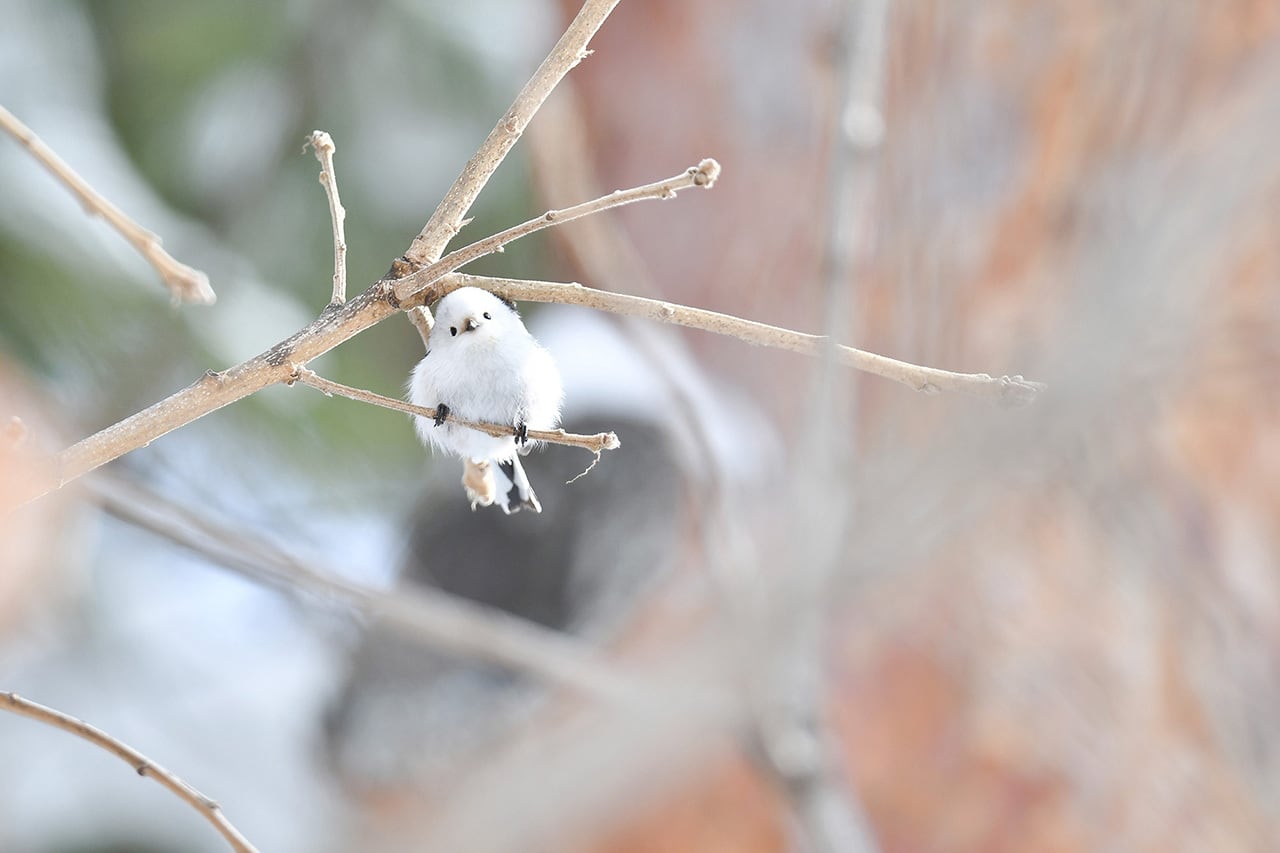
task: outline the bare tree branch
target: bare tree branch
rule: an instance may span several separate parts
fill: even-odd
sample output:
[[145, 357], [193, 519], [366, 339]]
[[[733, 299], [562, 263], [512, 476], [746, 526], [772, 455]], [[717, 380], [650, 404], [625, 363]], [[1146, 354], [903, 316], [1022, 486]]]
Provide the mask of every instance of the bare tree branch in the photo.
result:
[[257, 853], [256, 849], [226, 818], [217, 802], [206, 796], [184, 781], [131, 747], [99, 729], [67, 714], [23, 698], [12, 692], [0, 693], [0, 709], [33, 719], [75, 735], [111, 753], [132, 766], [139, 776], [153, 778], [195, 809], [206, 818], [238, 853]]
[[[287, 381], [292, 374], [292, 363], [306, 363], [396, 312], [381, 286], [372, 286], [358, 297], [327, 312], [311, 324], [260, 355], [226, 371], [212, 372], [162, 401], [77, 443], [57, 457], [55, 474], [43, 481], [30, 483], [29, 501], [200, 417], [276, 383]], [[618, 0], [589, 0], [481, 148], [465, 168], [405, 256], [416, 263], [438, 255], [461, 226], [462, 216], [549, 93], [564, 75], [585, 56], [586, 45]], [[418, 329], [429, 329], [429, 320], [419, 315]]]
[[[466, 223], [465, 216], [480, 192], [514, 145], [545, 100], [569, 71], [588, 55], [587, 45], [617, 4], [619, 0], [587, 0], [560, 39], [465, 166], [422, 230], [414, 239], [404, 257], [409, 272], [439, 259], [448, 243]], [[426, 348], [433, 320], [426, 306], [418, 306], [408, 313]]]
[[31, 130], [4, 107], [0, 105], [0, 126], [28, 150], [34, 158], [67, 187], [80, 201], [88, 213], [99, 215], [124, 237], [157, 271], [175, 300], [206, 304], [211, 304], [217, 299], [206, 274], [176, 260], [162, 248], [160, 238], [136, 223], [117, 207], [96, 191]]
[[700, 165], [671, 178], [631, 190], [622, 191], [561, 211], [554, 211], [463, 248], [405, 280], [376, 282], [358, 296], [340, 305], [330, 305], [319, 318], [289, 338], [246, 362], [221, 372], [210, 371], [187, 388], [73, 445], [55, 457], [50, 476], [26, 483], [27, 492], [17, 498], [19, 503], [32, 500], [183, 425], [273, 384], [287, 382], [296, 375], [296, 366], [305, 364], [396, 312], [402, 306], [394, 291], [403, 286], [408, 296], [414, 296], [457, 267], [534, 231], [639, 200], [672, 197], [680, 188], [710, 186], [719, 170], [714, 160], [704, 160]]
[[[335, 394], [377, 406], [435, 420], [437, 414], [435, 409], [415, 405], [369, 391], [348, 386], [323, 378], [307, 368], [298, 366], [294, 377], [297, 382], [317, 389], [330, 396]], [[605, 450], [617, 449], [621, 445], [615, 433], [609, 432], [592, 435], [571, 434], [562, 429], [552, 430], [531, 430], [526, 431], [529, 439], [585, 449], [598, 455]], [[517, 430], [513, 426], [469, 421], [448, 414], [446, 421], [493, 436], [517, 435]]]
[[[209, 372], [187, 388], [79, 442], [55, 457], [47, 474], [26, 484], [26, 492], [8, 500], [30, 501], [187, 423], [269, 386], [295, 377], [295, 366], [304, 364], [386, 318], [402, 306], [411, 308], [444, 292], [431, 286], [448, 273], [514, 239], [555, 224], [642, 199], [671, 197], [680, 188], [712, 185], [719, 170], [715, 161], [707, 160], [679, 176], [544, 215], [462, 249], [396, 280], [381, 280], [347, 303], [333, 304], [315, 321], [261, 354], [223, 372]], [[464, 171], [399, 267], [406, 270], [430, 256], [427, 249], [447, 241], [465, 210], [553, 84], [584, 55], [585, 44], [616, 3], [590, 0], [483, 148]], [[1005, 400], [1027, 400], [1042, 387], [1015, 376], [994, 379], [985, 374], [962, 374], [924, 368], [842, 346], [839, 351], [842, 362], [904, 383], [923, 391], [959, 390]], [[735, 337], [810, 354], [817, 350], [822, 339], [719, 315], [660, 304], [659, 318], [719, 332], [729, 321]], [[429, 316], [423, 311], [414, 322], [424, 337], [430, 326]]]
[[[561, 210], [550, 210], [537, 217], [452, 252], [439, 260], [395, 282], [394, 295], [403, 304], [445, 275], [485, 255], [500, 251], [508, 243], [541, 230], [613, 208], [646, 200], [675, 198], [679, 191], [693, 187], [712, 188], [720, 172], [720, 165], [713, 159], [708, 158], [679, 174], [666, 179], [626, 190], [617, 190], [607, 195]], [[424, 294], [424, 301], [429, 302], [439, 297]]]
[[481, 190], [518, 139], [533, 116], [563, 77], [588, 54], [586, 46], [617, 4], [619, 0], [587, 0], [555, 46], [469, 161], [404, 256], [416, 267], [437, 261], [448, 243], [464, 224], [463, 219]]
[[[479, 287], [514, 300], [580, 305], [598, 310], [675, 324], [736, 338], [750, 344], [787, 350], [815, 357], [822, 356], [826, 337], [794, 331], [708, 310], [586, 287], [580, 284], [500, 278], [454, 273], [431, 290], [438, 296], [463, 286]], [[898, 382], [925, 393], [960, 392], [987, 399], [1016, 404], [1029, 402], [1046, 387], [1043, 383], [1027, 380], [1020, 376], [993, 377], [987, 374], [966, 374], [918, 365], [838, 344], [835, 355], [840, 364]]]
[[347, 247], [344, 228], [346, 212], [340, 200], [335, 167], [333, 159], [336, 147], [331, 137], [327, 132], [315, 130], [308, 139], [308, 144], [313, 148], [315, 155], [321, 166], [319, 181], [324, 188], [328, 199], [333, 231], [334, 257], [333, 289], [330, 304], [343, 304], [346, 300], [346, 259]]

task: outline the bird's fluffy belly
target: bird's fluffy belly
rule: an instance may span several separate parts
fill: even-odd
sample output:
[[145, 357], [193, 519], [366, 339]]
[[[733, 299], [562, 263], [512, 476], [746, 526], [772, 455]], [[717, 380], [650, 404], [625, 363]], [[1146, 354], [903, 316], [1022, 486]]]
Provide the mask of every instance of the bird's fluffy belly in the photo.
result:
[[[512, 458], [516, 455], [516, 447], [512, 436], [497, 437], [456, 425], [447, 423], [437, 427], [432, 421], [418, 417], [415, 424], [420, 437], [444, 451], [479, 460], [484, 459], [504, 460]], [[485, 419], [467, 417], [458, 411], [457, 416], [466, 420], [481, 421]]]
[[[427, 358], [421, 366], [422, 374], [413, 377], [423, 405], [434, 407], [442, 403], [448, 406], [452, 415], [463, 420], [514, 426], [528, 416], [521, 409], [527, 391], [519, 368], [490, 347], [474, 346], [461, 370], [452, 372], [447, 365], [440, 365]], [[477, 431], [447, 423], [437, 427], [431, 420], [417, 417], [414, 423], [421, 438], [444, 451], [479, 459], [510, 459], [517, 453], [512, 436], [495, 437]]]

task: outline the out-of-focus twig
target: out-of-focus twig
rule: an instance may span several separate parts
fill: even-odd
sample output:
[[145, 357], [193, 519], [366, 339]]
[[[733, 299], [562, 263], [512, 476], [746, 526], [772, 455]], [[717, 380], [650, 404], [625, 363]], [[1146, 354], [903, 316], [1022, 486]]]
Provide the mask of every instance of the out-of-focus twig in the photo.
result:
[[[618, 330], [632, 344], [638, 357], [647, 363], [670, 397], [671, 406], [664, 420], [673, 433], [686, 435], [696, 448], [693, 460], [706, 460], [698, 469], [705, 476], [688, 480], [707, 490], [705, 498], [693, 502], [700, 509], [691, 520], [697, 523], [723, 487], [722, 477], [714, 463], [715, 453], [706, 414], [700, 411], [688, 385], [676, 373], [684, 374], [692, 357], [683, 338], [672, 329], [626, 317], [615, 324]], [[591, 197], [599, 194], [602, 179], [593, 165], [593, 144], [579, 91], [572, 85], [564, 83], [556, 100], [544, 108], [544, 122], [535, 127], [527, 140], [535, 179], [541, 198]], [[586, 218], [576, 225], [571, 238], [568, 231], [556, 232], [561, 248], [586, 277], [604, 290], [657, 298], [661, 292], [650, 276], [646, 259], [617, 217]]]
[[409, 588], [381, 591], [345, 579], [336, 571], [314, 566], [255, 535], [223, 525], [204, 513], [117, 478], [91, 478], [89, 488], [100, 499], [105, 510], [119, 519], [149, 531], [259, 582], [293, 593], [305, 593], [350, 607], [405, 635], [460, 654], [495, 663], [594, 698], [620, 702], [632, 694], [634, 685], [600, 659], [595, 651], [574, 638], [513, 615], [488, 608], [429, 589]]
[[308, 139], [308, 144], [313, 148], [315, 155], [321, 166], [319, 181], [324, 188], [328, 199], [333, 232], [334, 254], [333, 286], [331, 304], [343, 304], [346, 299], [346, 260], [347, 246], [345, 238], [345, 220], [346, 212], [340, 200], [335, 167], [333, 159], [336, 147], [331, 137], [327, 132], [315, 130]]
[[160, 238], [136, 223], [111, 202], [97, 192], [31, 130], [4, 107], [0, 105], [0, 126], [28, 150], [30, 154], [75, 195], [89, 213], [99, 215], [124, 237], [157, 271], [175, 300], [206, 304], [211, 304], [217, 299], [206, 274], [176, 260], [162, 248]]
[[23, 420], [17, 416], [11, 416], [8, 422], [0, 432], [0, 436], [3, 440], [4, 449], [16, 448], [21, 446], [27, 438], [28, 430]]
[[[768, 653], [757, 699], [761, 762], [788, 803], [804, 849], [817, 853], [870, 853], [878, 847], [844, 766], [840, 744], [827, 716], [827, 655], [832, 581], [848, 557], [839, 522], [852, 514], [858, 498], [847, 472], [853, 470], [857, 422], [857, 387], [838, 374], [842, 353], [836, 341], [858, 334], [855, 321], [858, 248], [865, 244], [876, 177], [874, 167], [885, 124], [880, 107], [889, 0], [845, 0], [835, 108], [835, 131], [827, 180], [829, 192], [824, 263], [825, 339], [818, 348], [818, 362], [792, 478], [788, 520], [790, 541], [803, 543], [798, 569], [783, 582], [770, 576], [765, 582], [778, 587], [764, 599], [767, 610], [760, 639]], [[1002, 387], [998, 380], [981, 387], [994, 391]]]
[[238, 853], [257, 853], [256, 849], [231, 823], [223, 813], [219, 804], [161, 766], [126, 744], [88, 723], [59, 711], [26, 699], [11, 692], [0, 693], [0, 709], [33, 719], [75, 735], [111, 753], [132, 766], [139, 776], [153, 778], [203, 815]]

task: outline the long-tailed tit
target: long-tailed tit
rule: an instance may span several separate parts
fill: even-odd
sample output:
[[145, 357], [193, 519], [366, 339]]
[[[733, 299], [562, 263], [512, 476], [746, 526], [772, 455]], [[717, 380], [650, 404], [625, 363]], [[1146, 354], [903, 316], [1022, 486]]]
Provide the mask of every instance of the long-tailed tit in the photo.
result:
[[[559, 372], [550, 354], [527, 331], [514, 307], [484, 290], [466, 286], [450, 293], [439, 301], [426, 355], [413, 370], [409, 384], [410, 402], [437, 410], [436, 421], [415, 415], [415, 427], [423, 442], [481, 466], [491, 462], [495, 484], [494, 498], [507, 514], [526, 508], [541, 513], [541, 507], [518, 458], [530, 450], [527, 429], [553, 429], [558, 425], [563, 394]], [[464, 420], [511, 425], [518, 435], [497, 437], [444, 421], [449, 414]]]

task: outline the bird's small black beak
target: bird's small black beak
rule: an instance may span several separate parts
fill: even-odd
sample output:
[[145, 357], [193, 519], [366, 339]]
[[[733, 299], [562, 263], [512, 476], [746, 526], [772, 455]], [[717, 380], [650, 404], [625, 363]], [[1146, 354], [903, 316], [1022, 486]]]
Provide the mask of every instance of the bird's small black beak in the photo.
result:
[[473, 318], [467, 317], [463, 326], [463, 331], [466, 332], [477, 329], [479, 325]]

